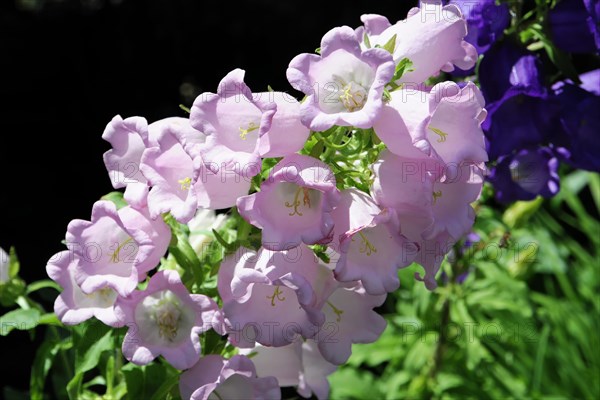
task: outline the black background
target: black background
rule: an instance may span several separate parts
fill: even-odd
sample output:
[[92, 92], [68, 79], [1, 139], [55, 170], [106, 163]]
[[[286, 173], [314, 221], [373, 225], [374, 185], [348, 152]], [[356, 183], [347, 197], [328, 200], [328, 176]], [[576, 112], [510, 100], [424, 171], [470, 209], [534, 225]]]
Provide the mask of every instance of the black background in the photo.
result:
[[[171, 116], [185, 116], [178, 104], [191, 105], [195, 96], [205, 91], [216, 91], [217, 84], [226, 73], [238, 67], [246, 70], [246, 83], [255, 91], [265, 91], [269, 84], [276, 90], [293, 92], [285, 77], [286, 66], [296, 54], [315, 51], [324, 32], [339, 25], [359, 26], [362, 13], [378, 13], [386, 16], [393, 22], [403, 18], [416, 1], [316, 1], [258, 0], [235, 3], [231, 1], [153, 0], [2, 0], [0, 4], [0, 203], [0, 248], [15, 247], [21, 261], [21, 276], [28, 282], [46, 278], [45, 264], [53, 254], [64, 249], [62, 243], [68, 222], [74, 218], [89, 219], [93, 202], [112, 189], [101, 156], [110, 146], [100, 138], [104, 128], [114, 115], [146, 117], [149, 122]], [[32, 342], [27, 332], [13, 332], [7, 337], [0, 337], [0, 389], [7, 384], [20, 390], [28, 388], [30, 364], [42, 333]], [[50, 310], [52, 301], [40, 299]]]

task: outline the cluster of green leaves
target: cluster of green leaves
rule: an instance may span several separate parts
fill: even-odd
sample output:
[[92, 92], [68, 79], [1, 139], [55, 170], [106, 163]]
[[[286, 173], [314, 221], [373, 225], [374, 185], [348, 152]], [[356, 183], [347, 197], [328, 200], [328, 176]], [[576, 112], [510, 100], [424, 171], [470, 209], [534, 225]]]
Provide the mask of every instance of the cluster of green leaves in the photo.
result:
[[389, 296], [382, 309], [389, 325], [377, 343], [355, 346], [350, 361], [331, 377], [333, 399], [398, 398], [536, 398], [549, 397], [597, 399], [600, 395], [600, 341], [597, 334], [600, 329], [600, 274], [598, 261], [600, 244], [600, 175], [578, 171], [564, 178], [561, 192], [553, 200], [516, 203], [504, 212], [486, 195], [477, 206], [478, 216], [474, 230], [481, 239], [468, 249], [457, 246], [450, 260], [443, 263], [443, 275], [438, 290], [430, 292], [412, 276], [418, 267], [414, 266], [400, 271], [401, 288]]

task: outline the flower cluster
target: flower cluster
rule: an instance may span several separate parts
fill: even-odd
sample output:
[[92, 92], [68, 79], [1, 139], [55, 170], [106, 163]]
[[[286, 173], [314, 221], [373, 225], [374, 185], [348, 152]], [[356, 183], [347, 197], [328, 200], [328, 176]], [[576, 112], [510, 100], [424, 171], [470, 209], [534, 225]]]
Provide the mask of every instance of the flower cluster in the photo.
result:
[[[452, 0], [445, 3], [455, 4], [462, 9], [469, 27], [469, 34], [465, 39], [476, 47], [483, 56], [478, 69], [478, 77], [489, 114], [483, 126], [488, 140], [489, 157], [494, 164], [490, 171], [489, 179], [496, 189], [496, 198], [504, 203], [520, 200], [530, 200], [538, 196], [551, 197], [559, 191], [559, 166], [562, 161], [576, 168], [596, 171], [600, 169], [600, 147], [595, 137], [600, 127], [600, 120], [596, 111], [600, 108], [600, 68], [579, 75], [566, 54], [571, 53], [597, 53], [600, 49], [599, 19], [600, 9], [597, 1], [579, 0], [562, 0], [553, 7], [541, 3], [536, 10], [527, 12], [518, 5], [517, 14], [524, 15], [511, 22], [509, 4], [492, 0], [479, 2]], [[545, 49], [551, 61], [572, 79], [556, 80], [554, 69], [539, 51]], [[530, 18], [535, 15], [539, 21], [546, 21], [545, 27]]]
[[[124, 188], [124, 201], [101, 200], [94, 204], [90, 221], [74, 220], [67, 226], [66, 250], [53, 256], [47, 266], [48, 275], [65, 289], [55, 302], [55, 312], [64, 324], [77, 324], [94, 317], [113, 327], [129, 327], [122, 346], [123, 355], [134, 364], [144, 365], [161, 356], [181, 373], [180, 390], [184, 398], [279, 398], [281, 386], [296, 386], [300, 396], [328, 397], [327, 375], [349, 359], [353, 343], [375, 342], [387, 325], [375, 310], [400, 284], [397, 270], [417, 261], [426, 271], [415, 276], [433, 290], [442, 259], [471, 228], [476, 216], [471, 205], [480, 196], [488, 158], [481, 126], [487, 115], [482, 94], [474, 83], [441, 82], [430, 86], [427, 80], [443, 71], [472, 68], [477, 60], [476, 48], [464, 40], [468, 27], [458, 7], [427, 0], [393, 25], [383, 15], [363, 15], [361, 28], [337, 27], [326, 33], [316, 54], [300, 54], [291, 61], [286, 73], [291, 86], [306, 95], [301, 102], [283, 91], [253, 92], [244, 82], [244, 71], [236, 68], [224, 77], [215, 92], [198, 95], [186, 118], [171, 117], [149, 124], [143, 117], [113, 118], [102, 136], [112, 147], [103, 158], [115, 189]], [[223, 345], [203, 348], [207, 334], [219, 337]], [[213, 245], [220, 247], [216, 258]]]

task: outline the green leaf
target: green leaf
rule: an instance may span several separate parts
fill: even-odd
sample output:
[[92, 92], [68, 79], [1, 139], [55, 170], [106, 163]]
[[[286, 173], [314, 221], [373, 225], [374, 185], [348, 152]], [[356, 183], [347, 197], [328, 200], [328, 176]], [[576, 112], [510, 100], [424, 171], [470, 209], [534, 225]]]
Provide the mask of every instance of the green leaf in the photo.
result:
[[395, 82], [399, 80], [406, 72], [409, 72], [414, 71], [413, 64], [411, 60], [407, 58], [403, 58], [396, 65], [394, 74], [391, 80], [391, 82]]
[[378, 399], [383, 398], [383, 394], [378, 389], [373, 375], [367, 371], [359, 371], [348, 368], [342, 368], [328, 377], [331, 385], [331, 392], [330, 397], [333, 399]]
[[190, 109], [182, 104], [179, 104], [179, 108], [188, 114], [190, 114], [191, 113]]
[[26, 294], [28, 294], [32, 293], [41, 289], [50, 288], [52, 288], [60, 292], [62, 291], [62, 288], [55, 282], [51, 280], [41, 280], [39, 281], [33, 282], [27, 286], [26, 290]]
[[16, 251], [14, 247], [11, 247], [9, 251], [9, 280], [10, 278], [14, 278], [17, 276], [20, 269], [20, 264]]
[[105, 325], [98, 321], [92, 321], [92, 322], [74, 327], [73, 331], [74, 337], [74, 346], [76, 350], [75, 361], [75, 374], [83, 373], [96, 367], [99, 362], [101, 354], [105, 351], [109, 351], [113, 349], [113, 331], [111, 327]]
[[114, 203], [117, 209], [123, 208], [123, 207], [127, 206], [127, 202], [125, 200], [122, 192], [117, 191], [113, 191], [101, 197], [101, 200], [105, 200], [110, 201]]
[[529, 201], [517, 201], [504, 212], [502, 219], [506, 225], [507, 225], [511, 228], [515, 228], [526, 224], [530, 217], [534, 215], [542, 204], [544, 199], [539, 195], [536, 199]]
[[48, 372], [52, 365], [54, 358], [61, 348], [63, 344], [63, 342], [46, 340], [38, 347], [32, 366], [30, 380], [30, 392], [32, 400], [39, 400], [43, 399], [45, 382]]
[[132, 363], [126, 364], [121, 370], [125, 378], [127, 389], [127, 398], [132, 399], [150, 399], [160, 390], [164, 389], [163, 384], [178, 374], [175, 369], [165, 364], [154, 362], [144, 366], [138, 366]]
[[81, 396], [80, 395], [82, 387], [84, 373], [80, 373], [75, 375], [67, 385], [67, 394], [70, 400], [80, 400]]
[[365, 44], [366, 48], [368, 48], [368, 49], [372, 47], [370, 41], [370, 40], [366, 32], [365, 32], [363, 36], [363, 40]]
[[40, 311], [36, 309], [20, 309], [9, 312], [0, 318], [0, 336], [7, 336], [13, 329], [22, 330], [29, 330], [35, 328], [38, 324], [40, 317]]
[[175, 374], [169, 378], [164, 381], [162, 385], [158, 388], [152, 396], [151, 400], [162, 400], [167, 398], [167, 396], [171, 391], [179, 382], [179, 375]]
[[391, 54], [393, 54], [394, 51], [396, 46], [396, 40], [397, 36], [395, 33], [382, 47], [383, 49], [387, 51]]

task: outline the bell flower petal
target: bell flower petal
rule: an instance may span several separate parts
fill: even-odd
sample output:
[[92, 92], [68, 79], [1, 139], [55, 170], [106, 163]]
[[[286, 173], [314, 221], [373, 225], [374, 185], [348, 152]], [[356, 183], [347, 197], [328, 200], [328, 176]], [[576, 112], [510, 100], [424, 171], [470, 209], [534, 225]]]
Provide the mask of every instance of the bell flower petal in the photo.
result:
[[171, 365], [178, 369], [186, 369], [192, 367], [200, 359], [200, 334], [210, 329], [218, 308], [213, 300], [203, 295], [190, 294], [181, 281], [178, 272], [171, 270], [162, 270], [152, 276], [145, 290], [133, 292], [128, 298], [119, 298], [114, 310], [119, 317], [130, 328], [125, 336], [122, 348], [124, 356], [130, 361], [139, 365], [146, 365], [161, 354]]
[[295, 154], [284, 158], [273, 168], [271, 176], [262, 183], [260, 191], [251, 195], [240, 197], [237, 202], [238, 209], [243, 218], [251, 224], [262, 229], [262, 243], [265, 248], [276, 250], [283, 250], [297, 246], [301, 243], [310, 244], [331, 242], [331, 234], [333, 227], [333, 222], [330, 214], [339, 199], [339, 192], [336, 187], [335, 178], [327, 165], [320, 160], [304, 155]]
[[301, 118], [304, 125], [315, 131], [323, 131], [335, 125], [342, 126], [355, 126], [359, 128], [371, 128], [381, 110], [383, 90], [394, 74], [395, 65], [390, 54], [384, 49], [370, 49], [362, 50], [353, 30], [349, 27], [343, 26], [331, 30], [322, 37], [320, 55], [306, 53], [298, 55], [291, 61], [287, 71], [287, 77], [292, 87], [306, 94], [306, 98], [301, 105]]

